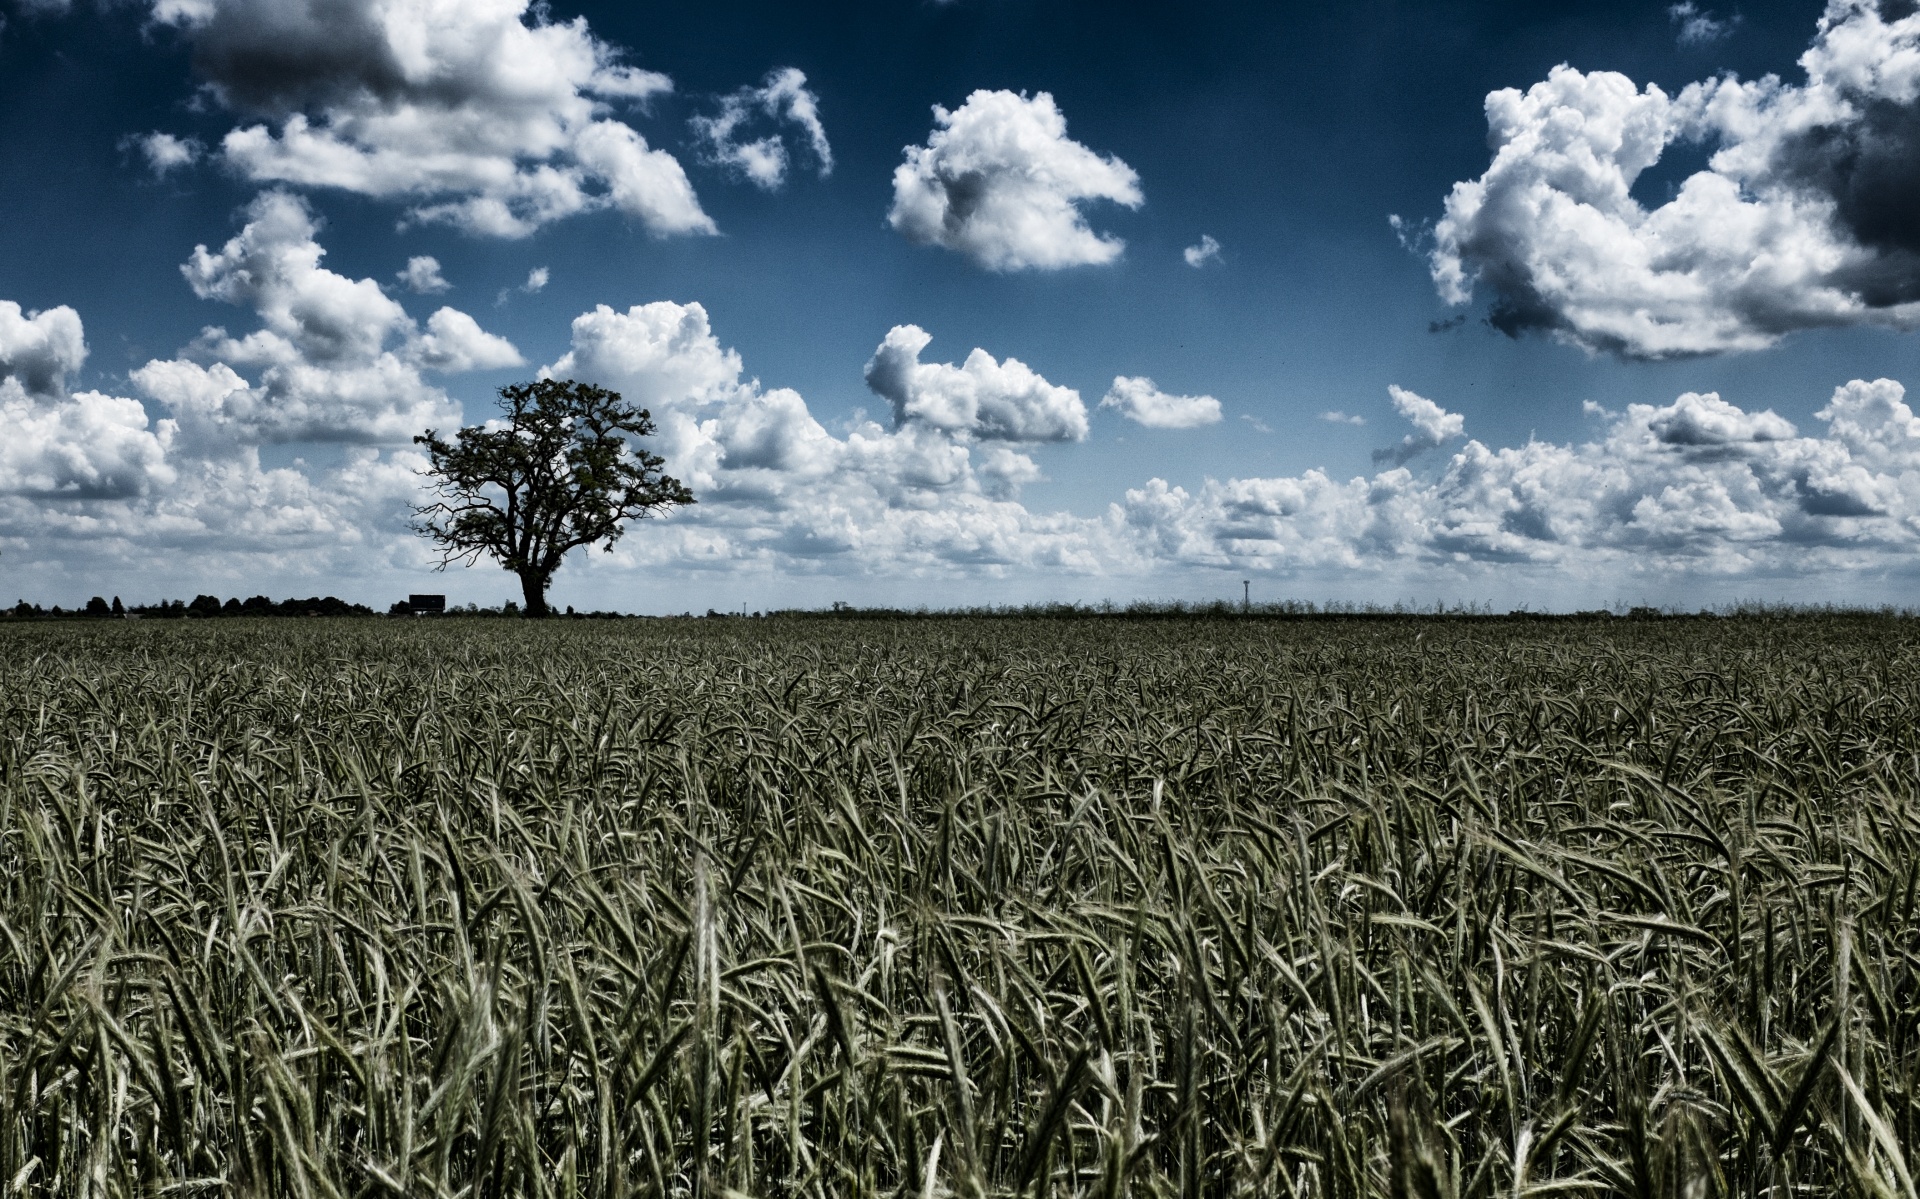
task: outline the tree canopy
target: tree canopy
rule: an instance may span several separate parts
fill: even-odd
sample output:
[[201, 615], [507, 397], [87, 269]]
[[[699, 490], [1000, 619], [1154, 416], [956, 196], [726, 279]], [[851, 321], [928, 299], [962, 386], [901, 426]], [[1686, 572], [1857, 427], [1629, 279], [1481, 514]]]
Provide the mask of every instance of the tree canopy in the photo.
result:
[[414, 529], [440, 546], [442, 566], [489, 556], [520, 578], [527, 615], [547, 615], [546, 595], [553, 575], [569, 551], [598, 544], [609, 550], [623, 534], [627, 522], [696, 502], [687, 486], [660, 471], [665, 461], [636, 443], [655, 432], [649, 412], [625, 402], [617, 392], [577, 381], [544, 379], [500, 388], [503, 419], [460, 429], [449, 442], [430, 429], [413, 440], [426, 449], [435, 501], [415, 509]]

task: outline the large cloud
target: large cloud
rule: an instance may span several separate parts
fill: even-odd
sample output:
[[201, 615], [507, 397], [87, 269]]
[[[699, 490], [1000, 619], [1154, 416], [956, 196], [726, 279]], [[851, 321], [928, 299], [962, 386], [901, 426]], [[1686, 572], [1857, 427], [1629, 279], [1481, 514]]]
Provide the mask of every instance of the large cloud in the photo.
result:
[[1748, 412], [1712, 394], [1687, 393], [1668, 405], [1631, 405], [1593, 442], [1571, 446], [1538, 442], [1498, 450], [1471, 440], [1433, 477], [1420, 478], [1402, 466], [1342, 482], [1318, 470], [1294, 477], [1214, 480], [1194, 493], [1159, 480], [1129, 492], [1117, 510], [1158, 555], [1182, 562], [1285, 571], [1378, 571], [1396, 565], [1542, 564], [1587, 577], [1644, 570], [1727, 574], [1889, 566], [1909, 558], [1920, 544], [1920, 425], [1897, 382], [1882, 379], [1840, 386], [1817, 416], [1829, 426], [1824, 436], [1805, 436], [1772, 411]]
[[[333, 468], [263, 467], [257, 447], [233, 440], [197, 440], [173, 418], [152, 422], [140, 401], [67, 386], [87, 355], [79, 314], [66, 306], [27, 316], [11, 301], [0, 301], [0, 540], [9, 553], [56, 563], [62, 571], [180, 572], [183, 560], [204, 571], [252, 581], [266, 568], [277, 577], [313, 575], [336, 579], [384, 560], [425, 560], [403, 524], [421, 461], [413, 452], [352, 448]], [[194, 363], [153, 363], [144, 371], [191, 388], [194, 382], [246, 392], [246, 384], [222, 364], [194, 376]]]
[[977, 346], [962, 365], [919, 363], [919, 355], [930, 342], [932, 336], [914, 324], [892, 328], [865, 367], [865, 379], [870, 389], [893, 405], [896, 427], [918, 424], [968, 438], [1017, 442], [1084, 441], [1088, 432], [1087, 411], [1076, 390], [1054, 385], [1012, 356], [1000, 362]]
[[619, 312], [603, 306], [574, 320], [572, 349], [544, 372], [601, 383], [649, 406], [659, 427], [656, 443], [669, 471], [690, 484], [701, 502], [615, 549], [615, 559], [704, 569], [750, 565], [808, 573], [912, 573], [928, 570], [1001, 572], [1016, 567], [1098, 570], [1117, 550], [1103, 542], [1109, 522], [1031, 512], [1016, 500], [1019, 487], [1040, 477], [1036, 463], [1007, 443], [1084, 437], [1085, 409], [1071, 390], [1054, 387], [1014, 360], [997, 362], [979, 350], [966, 367], [922, 365], [915, 358], [927, 335], [909, 326], [893, 330], [874, 358], [891, 366], [908, 408], [890, 428], [860, 419], [837, 434], [822, 426], [799, 394], [743, 378], [740, 356], [719, 344], [703, 306], [662, 301]]
[[1466, 434], [1462, 417], [1402, 387], [1390, 394], [1412, 431], [1374, 475], [1342, 479], [1320, 469], [1289, 477], [1213, 479], [1193, 490], [1154, 478], [1097, 517], [1035, 512], [1017, 498], [1039, 467], [1007, 441], [981, 437], [978, 412], [964, 420], [965, 366], [920, 364], [926, 333], [908, 325], [891, 331], [868, 366], [877, 390], [895, 405], [893, 428], [860, 421], [836, 432], [821, 425], [798, 394], [743, 378], [739, 356], [721, 345], [700, 305], [661, 302], [621, 312], [601, 308], [575, 320], [573, 351], [549, 368], [647, 397], [662, 425], [657, 445], [702, 502], [620, 545], [615, 561], [655, 569], [755, 568], [804, 574], [987, 575], [1052, 570], [1135, 579], [1225, 568], [1325, 580], [1391, 577], [1461, 578], [1476, 569], [1533, 571], [1579, 589], [1633, 575], [1746, 577], [1821, 569], [1886, 569], [1920, 550], [1920, 424], [1895, 381], [1855, 382], [1838, 389], [1820, 415], [1827, 433], [1806, 436], [1774, 411], [1747, 411], [1712, 394], [1688, 393], [1665, 405], [1634, 404], [1589, 442], [1493, 448], [1474, 440], [1420, 474], [1404, 463]]
[[619, 387], [625, 398], [655, 411], [693, 405], [724, 397], [737, 384], [743, 368], [738, 353], [722, 347], [711, 330], [708, 314], [702, 305], [663, 301], [634, 306], [622, 313], [603, 304], [573, 320], [570, 351], [545, 370], [557, 377], [573, 377]]
[[[239, 337], [212, 326], [178, 359], [152, 361], [132, 374], [136, 385], [171, 411], [191, 445], [299, 441], [402, 444], [427, 426], [455, 423], [459, 415], [442, 390], [423, 379], [422, 370], [449, 372], [517, 365], [524, 361], [509, 341], [485, 332], [468, 314], [443, 306], [428, 319], [424, 332], [374, 279], [353, 280], [323, 268], [314, 217], [298, 197], [268, 191], [249, 205], [245, 227], [218, 251], [198, 246], [182, 270], [196, 294], [254, 310], [262, 327]], [[240, 371], [257, 372], [251, 384]]]
[[1133, 208], [1144, 202], [1135, 171], [1115, 156], [1102, 156], [1067, 137], [1065, 119], [1048, 92], [1029, 97], [1008, 91], [978, 90], [956, 111], [935, 105], [936, 126], [924, 146], [907, 147], [905, 161], [894, 173], [894, 200], [889, 216], [890, 225], [913, 241], [957, 250], [990, 270], [1051, 269], [1112, 262], [1123, 251], [1123, 241], [1090, 229], [1079, 207], [1085, 201], [1105, 199]]
[[64, 306], [36, 313], [23, 313], [18, 303], [0, 300], [0, 381], [11, 381], [30, 396], [56, 396], [64, 392], [68, 375], [79, 370], [87, 354], [82, 321], [74, 309]]
[[183, 31], [193, 46], [196, 67], [216, 100], [234, 112], [267, 118], [229, 132], [222, 145], [227, 162], [248, 179], [408, 200], [417, 219], [449, 222], [474, 233], [512, 237], [583, 210], [612, 207], [638, 219], [655, 235], [713, 232], [680, 164], [611, 114], [615, 103], [637, 103], [672, 86], [665, 76], [620, 64], [617, 50], [593, 36], [583, 18], [558, 24], [520, 0], [154, 0], [154, 17]]
[[[1505, 88], [1486, 97], [1493, 162], [1479, 179], [1455, 184], [1433, 233], [1432, 274], [1444, 299], [1464, 304], [1480, 283], [1493, 291], [1492, 322], [1511, 334], [1538, 328], [1590, 349], [1649, 359], [1762, 348], [1795, 329], [1872, 324], [1907, 330], [1920, 324], [1920, 13], [1908, 4], [1831, 0], [1801, 64], [1804, 84], [1726, 77], [1690, 85], [1673, 98], [1651, 83], [1641, 90], [1623, 75], [1559, 67], [1525, 92]], [[1632, 193], [1637, 179], [1681, 141], [1714, 146], [1713, 157], [1665, 202], [1649, 208]]]
[[86, 349], [82, 320], [73, 309], [63, 306], [28, 315], [13, 301], [0, 301], [0, 497], [25, 497], [42, 501], [139, 496], [174, 479], [165, 454], [175, 430], [169, 421], [152, 428], [139, 402], [92, 391], [69, 394], [68, 378], [84, 364]]
[[[138, 400], [69, 388], [88, 356], [81, 318], [66, 306], [27, 315], [13, 302], [0, 302], [0, 543], [66, 571], [134, 569], [162, 574], [199, 573], [256, 579], [265, 564], [276, 577], [353, 574], [385, 561], [417, 565], [427, 559], [404, 525], [422, 461], [411, 449], [384, 450], [365, 443], [332, 453], [333, 466], [264, 466], [258, 445], [270, 441], [405, 442], [429, 420], [458, 421], [458, 409], [420, 374], [519, 363], [519, 352], [456, 309], [441, 308], [420, 327], [373, 280], [354, 280], [323, 269], [314, 219], [298, 198], [267, 192], [248, 206], [244, 228], [217, 251], [199, 246], [181, 270], [196, 295], [251, 309], [260, 327], [240, 337], [210, 327], [176, 359], [151, 361], [132, 374], [135, 385], [172, 415], [154, 422]], [[239, 371], [258, 371], [255, 384]]]
[[[68, 387], [87, 356], [81, 318], [67, 307], [30, 315], [0, 300], [0, 543], [66, 571], [135, 569], [145, 574], [234, 578], [236, 586], [254, 586], [263, 569], [280, 579], [308, 574], [329, 580], [395, 565], [416, 570], [428, 561], [426, 550], [405, 528], [423, 460], [405, 444], [429, 423], [457, 424], [460, 410], [422, 374], [519, 364], [518, 350], [456, 309], [442, 307], [420, 326], [373, 280], [348, 278], [324, 269], [313, 217], [300, 199], [270, 191], [248, 206], [244, 228], [217, 250], [198, 247], [181, 270], [196, 295], [252, 310], [260, 327], [239, 336], [209, 327], [177, 358], [151, 361], [131, 374], [136, 387], [171, 415], [154, 423], [140, 401]], [[333, 465], [265, 465], [259, 447], [268, 442], [346, 442], [326, 455]]]
[[23, 568], [37, 560], [63, 576], [89, 579], [92, 588], [124, 590], [137, 579], [150, 596], [154, 586], [249, 593], [265, 590], [354, 594], [354, 579], [396, 568], [419, 572], [432, 564], [424, 546], [406, 530], [409, 507], [417, 498], [423, 459], [409, 451], [355, 447], [335, 466], [264, 466], [255, 447], [239, 447], [217, 458], [173, 454], [169, 470], [139, 494], [0, 494], [0, 543]]

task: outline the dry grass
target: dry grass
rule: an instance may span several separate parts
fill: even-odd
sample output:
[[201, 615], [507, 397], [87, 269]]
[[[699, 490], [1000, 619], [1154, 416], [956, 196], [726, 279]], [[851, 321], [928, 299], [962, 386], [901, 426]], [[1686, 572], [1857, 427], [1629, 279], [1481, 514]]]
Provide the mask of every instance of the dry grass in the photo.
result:
[[67, 1196], [1166, 1195], [1884, 1195], [1916, 1199], [1920, 639], [1907, 621], [1811, 620], [1588, 625], [1035, 622], [275, 623], [16, 627], [0, 637], [0, 1193]]

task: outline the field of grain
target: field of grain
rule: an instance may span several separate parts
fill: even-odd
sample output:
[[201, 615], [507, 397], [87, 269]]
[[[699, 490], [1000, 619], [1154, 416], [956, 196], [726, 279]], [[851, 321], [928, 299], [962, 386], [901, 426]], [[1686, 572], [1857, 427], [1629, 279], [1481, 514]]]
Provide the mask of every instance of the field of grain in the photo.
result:
[[1907, 620], [1832, 618], [1659, 621], [894, 620], [78, 622], [0, 627], [0, 1194], [76, 1196], [1184, 1196], [1915, 1195], [1920, 1109], [1920, 627]]

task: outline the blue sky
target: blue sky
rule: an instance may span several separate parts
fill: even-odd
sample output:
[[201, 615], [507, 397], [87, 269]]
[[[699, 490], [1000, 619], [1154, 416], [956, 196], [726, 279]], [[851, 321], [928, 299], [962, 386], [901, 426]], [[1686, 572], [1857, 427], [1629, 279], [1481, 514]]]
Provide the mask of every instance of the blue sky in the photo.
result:
[[512, 576], [486, 567], [440, 575], [404, 520], [418, 485], [411, 433], [486, 417], [494, 387], [547, 369], [620, 387], [655, 411], [662, 449], [703, 502], [563, 569], [555, 602], [643, 611], [852, 602], [911, 604], [1237, 595], [1245, 577], [1262, 596], [1566, 607], [1645, 601], [1690, 606], [1749, 598], [1905, 603], [1920, 538], [1920, 428], [1906, 402], [1920, 317], [1915, 171], [1920, 18], [1899, 4], [1117, 5], [1034, 0], [585, 7], [415, 0], [11, 0], [0, 36], [0, 226], [0, 558], [0, 585], [34, 598], [333, 592], [374, 603], [416, 589], [493, 603], [514, 593]]

